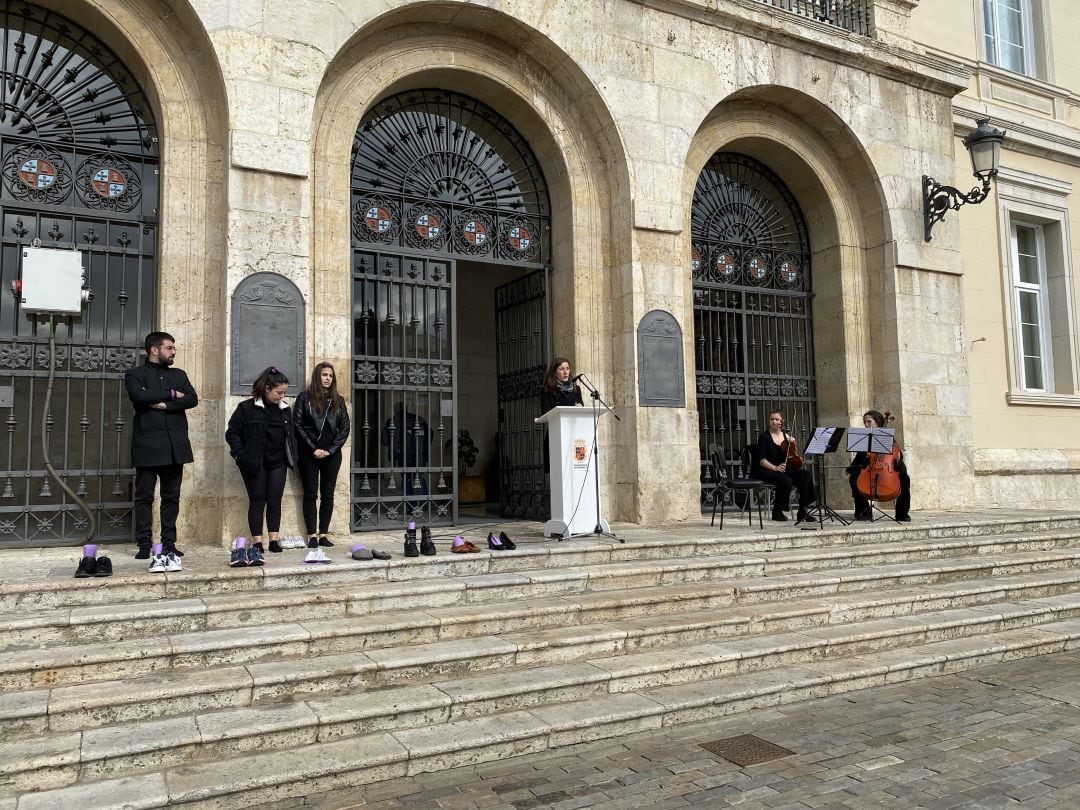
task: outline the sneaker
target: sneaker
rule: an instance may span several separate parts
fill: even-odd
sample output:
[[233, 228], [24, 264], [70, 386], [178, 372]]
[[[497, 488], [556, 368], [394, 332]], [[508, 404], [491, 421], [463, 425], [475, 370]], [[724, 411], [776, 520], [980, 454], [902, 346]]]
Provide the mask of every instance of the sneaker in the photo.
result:
[[313, 547], [309, 547], [306, 555], [303, 561], [306, 564], [310, 564], [323, 562], [325, 558], [325, 553], [316, 545]]
[[263, 549], [261, 548], [261, 544], [256, 544], [247, 550], [247, 563], [249, 567], [256, 567], [264, 565]]
[[148, 568], [148, 572], [153, 573], [164, 573], [166, 570], [165, 554], [161, 554], [153, 556], [150, 566]]
[[292, 536], [285, 539], [282, 543], [283, 548], [297, 549], [306, 547], [306, 543], [303, 537], [297, 536]]
[[319, 536], [318, 542], [319, 546], [326, 547], [333, 547], [334, 543], [329, 540], [325, 535]]
[[75, 578], [86, 578], [96, 576], [97, 568], [97, 561], [94, 557], [84, 556], [80, 562], [75, 573]]
[[169, 552], [164, 555], [165, 572], [178, 572], [182, 570], [182, 564], [180, 558], [175, 553]]
[[276, 540], [271, 540], [268, 544], [268, 548], [270, 553], [281, 553], [283, 550], [282, 546], [280, 542]]
[[151, 545], [148, 543], [140, 543], [137, 551], [135, 555], [135, 559], [142, 560], [150, 559], [151, 555]]
[[433, 556], [437, 553], [435, 545], [432, 539], [430, 528], [426, 526], [421, 528], [422, 537], [420, 547], [420, 553], [426, 556]]
[[97, 565], [94, 574], [95, 577], [108, 577], [112, 575], [113, 571], [111, 560], [108, 556], [98, 557], [96, 561]]
[[231, 567], [246, 567], [248, 564], [246, 548], [234, 548], [231, 553], [229, 565]]
[[328, 557], [323, 549], [320, 547], [315, 549], [316, 556], [313, 562], [324, 564], [328, 564], [333, 561]]

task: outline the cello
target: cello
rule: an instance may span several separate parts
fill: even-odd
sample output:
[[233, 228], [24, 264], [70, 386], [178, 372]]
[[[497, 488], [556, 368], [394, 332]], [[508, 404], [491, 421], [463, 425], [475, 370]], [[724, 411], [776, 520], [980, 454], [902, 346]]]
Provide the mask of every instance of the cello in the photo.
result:
[[[894, 500], [899, 496], [901, 489], [899, 474], [896, 467], [901, 457], [901, 449], [894, 439], [891, 452], [887, 454], [872, 452], [867, 452], [868, 464], [859, 474], [856, 484], [859, 493], [869, 501], [885, 502]], [[886, 424], [896, 419], [887, 409], [884, 414]]]

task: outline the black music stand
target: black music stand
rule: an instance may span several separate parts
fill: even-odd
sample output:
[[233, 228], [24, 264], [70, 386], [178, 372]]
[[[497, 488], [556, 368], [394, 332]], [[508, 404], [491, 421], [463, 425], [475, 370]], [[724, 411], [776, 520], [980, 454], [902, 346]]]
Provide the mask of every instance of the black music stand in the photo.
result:
[[825, 521], [837, 521], [846, 526], [850, 523], [827, 505], [827, 501], [824, 468], [824, 454], [836, 452], [845, 431], [844, 427], [816, 427], [803, 452], [804, 457], [813, 457], [815, 466], [816, 503], [807, 510], [807, 515], [802, 521], [797, 521], [795, 525], [806, 522], [817, 522], [817, 526], [803, 526], [802, 529], [823, 529]]
[[[895, 440], [895, 428], [852, 428], [848, 430], [847, 451], [855, 453], [875, 453], [889, 455], [892, 451]], [[895, 517], [880, 509], [872, 499], [867, 499], [870, 509], [869, 514], [871, 522], [885, 518], [896, 522]], [[871, 491], [877, 491], [875, 486]]]

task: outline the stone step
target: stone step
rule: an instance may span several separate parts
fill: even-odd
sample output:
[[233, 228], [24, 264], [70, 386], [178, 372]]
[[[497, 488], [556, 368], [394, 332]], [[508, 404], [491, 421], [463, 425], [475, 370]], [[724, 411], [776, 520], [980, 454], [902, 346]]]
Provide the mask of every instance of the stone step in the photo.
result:
[[[43, 810], [64, 807], [99, 810], [127, 807], [253, 807], [409, 775], [499, 759], [666, 726], [914, 678], [959, 671], [985, 664], [1068, 649], [1080, 638], [1080, 619], [1032, 628], [1002, 631], [984, 636], [922, 643], [907, 649], [897, 649], [774, 668], [766, 672], [750, 670], [676, 686], [651, 687], [637, 693], [605, 694], [571, 702], [537, 706], [447, 722], [295, 744], [287, 750], [247, 751], [238, 746], [231, 756], [158, 767], [152, 771], [104, 779], [95, 776], [93, 753], [72, 738], [54, 741], [55, 750], [25, 748], [26, 773], [48, 772], [29, 789], [5, 771], [14, 794], [18, 794], [18, 810]], [[114, 754], [123, 759], [125, 749], [116, 746]], [[195, 725], [187, 734], [203, 734]], [[56, 762], [49, 768], [40, 767], [43, 761]]]
[[[147, 636], [176, 635], [251, 625], [253, 617], [284, 610], [296, 622], [339, 619], [389, 610], [429, 609], [527, 598], [531, 601], [548, 596], [645, 587], [655, 584], [714, 581], [719, 578], [774, 577], [794, 573], [980, 555], [998, 555], [1025, 550], [1058, 550], [1064, 552], [1080, 546], [1080, 537], [1069, 533], [1047, 533], [895, 543], [865, 543], [855, 546], [778, 551], [762, 557], [688, 557], [599, 564], [586, 569], [527, 569], [511, 574], [485, 574], [403, 582], [299, 589], [251, 590], [178, 598], [14, 612], [0, 620], [0, 650], [66, 644], [109, 643]], [[142, 580], [153, 586], [161, 585], [155, 580]]]
[[[276, 624], [264, 623], [170, 635], [149, 636], [91, 644], [56, 644], [35, 649], [11, 649], [0, 658], [0, 692], [5, 692], [212, 667], [254, 663], [273, 658], [305, 659], [414, 644], [446, 643], [524, 629], [534, 631], [563, 626], [570, 611], [581, 624], [682, 610], [807, 598], [886, 588], [975, 580], [1044, 570], [1075, 569], [1080, 552], [1069, 549], [935, 558], [920, 562], [747, 578], [675, 586], [595, 592], [507, 602], [445, 607], [429, 611], [415, 610]], [[233, 611], [252, 617], [269, 614], [265, 605], [243, 605], [235, 594]], [[168, 613], [169, 603], [144, 606], [151, 612]], [[116, 613], [124, 615], [124, 607], [117, 606]]]
[[[852, 622], [843, 620], [859, 607], [850, 598], [819, 606], [790, 604], [728, 614], [713, 620], [698, 613], [455, 642], [218, 669], [160, 678], [138, 678], [0, 696], [4, 735], [9, 741], [34, 735], [55, 739], [82, 732], [84, 739], [150, 740], [163, 733], [166, 739], [188, 739], [193, 716], [208, 743], [204, 723], [223, 732], [228, 740], [261, 735], [284, 715], [301, 721], [290, 733], [337, 736], [344, 732], [398, 727], [413, 720], [426, 724], [518, 706], [574, 699], [597, 691], [626, 692], [652, 685], [683, 683], [727, 674], [956, 637], [983, 634], [1080, 616], [1080, 594], [1067, 594]], [[244, 717], [262, 718], [245, 733], [236, 730]], [[868, 602], [894, 610], [880, 593]], [[129, 723], [150, 729], [126, 734]], [[271, 744], [256, 740], [245, 743], [250, 748]], [[330, 723], [337, 729], [328, 733], [319, 726]], [[290, 697], [292, 704], [272, 703]]]
[[745, 536], [727, 536], [703, 526], [701, 536], [681, 541], [664, 540], [632, 541], [622, 544], [589, 540], [568, 541], [551, 547], [528, 544], [513, 552], [486, 552], [468, 556], [444, 553], [437, 557], [358, 563], [342, 559], [329, 566], [305, 566], [299, 563], [299, 552], [272, 555], [268, 566], [254, 569], [228, 569], [224, 552], [200, 550], [192, 553], [220, 555], [222, 569], [178, 572], [174, 574], [118, 573], [107, 579], [72, 579], [75, 560], [63, 570], [47, 570], [34, 577], [0, 581], [0, 614], [10, 616], [14, 613], [58, 608], [205, 597], [214, 594], [311, 588], [332, 589], [341, 586], [395, 583], [543, 570], [555, 571], [639, 560], [771, 553], [802, 548], [861, 545], [869, 541], [884, 543], [1046, 533], [1080, 534], [1080, 515], [1053, 519], [1038, 517], [1003, 520], [960, 520], [923, 526], [909, 524], [871, 525], [831, 528], [821, 531], [777, 531]]

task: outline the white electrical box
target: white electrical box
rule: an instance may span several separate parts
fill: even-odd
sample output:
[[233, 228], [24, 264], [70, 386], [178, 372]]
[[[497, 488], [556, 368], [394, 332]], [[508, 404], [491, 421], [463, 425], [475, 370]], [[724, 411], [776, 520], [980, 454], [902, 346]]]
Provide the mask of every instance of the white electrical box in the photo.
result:
[[25, 247], [22, 249], [21, 310], [28, 313], [79, 314], [82, 310], [84, 274], [81, 251]]

